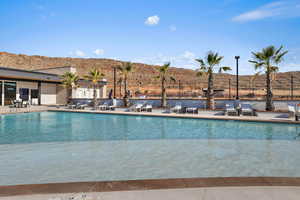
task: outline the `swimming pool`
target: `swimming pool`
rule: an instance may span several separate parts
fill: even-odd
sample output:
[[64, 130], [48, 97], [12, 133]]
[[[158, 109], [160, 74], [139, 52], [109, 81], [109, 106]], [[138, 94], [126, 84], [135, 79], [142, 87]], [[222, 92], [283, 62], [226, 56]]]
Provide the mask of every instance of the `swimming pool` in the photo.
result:
[[0, 185], [9, 185], [26, 184], [93, 181], [128, 180], [166, 178], [219, 177], [271, 176], [300, 177], [300, 125], [294, 124], [248, 122], [176, 118], [97, 114], [58, 112], [40, 112], [21, 114], [1, 115], [0, 128]]

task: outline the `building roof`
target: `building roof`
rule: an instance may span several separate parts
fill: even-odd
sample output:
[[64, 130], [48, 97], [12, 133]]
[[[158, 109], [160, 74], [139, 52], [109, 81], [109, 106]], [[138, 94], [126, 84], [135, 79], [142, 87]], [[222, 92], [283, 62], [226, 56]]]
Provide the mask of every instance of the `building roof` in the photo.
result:
[[[12, 68], [4, 67], [0, 67], [0, 79], [15, 80], [33, 81], [52, 82], [57, 83], [61, 83], [62, 81], [62, 79], [60, 75], [42, 72], [25, 70]], [[107, 80], [105, 78], [98, 82], [102, 85], [106, 85], [107, 84]], [[87, 80], [81, 79], [80, 78], [80, 82], [88, 82]]]
[[0, 77], [1, 79], [5, 79], [24, 80], [40, 81], [47, 82], [61, 82], [61, 79], [59, 75], [41, 72], [31, 71], [27, 70], [17, 69], [5, 67], [0, 67]]

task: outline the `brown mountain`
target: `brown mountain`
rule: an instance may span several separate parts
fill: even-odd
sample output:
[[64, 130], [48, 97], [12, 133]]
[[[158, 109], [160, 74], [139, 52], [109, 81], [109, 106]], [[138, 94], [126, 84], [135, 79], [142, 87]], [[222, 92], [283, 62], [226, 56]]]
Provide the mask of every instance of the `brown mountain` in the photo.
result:
[[[123, 61], [119, 61], [110, 59], [80, 58], [61, 57], [31, 56], [20, 54], [15, 54], [3, 52], [0, 52], [0, 66], [21, 69], [32, 70], [63, 66], [72, 66], [76, 68], [79, 75], [82, 76], [88, 72], [88, 70], [95, 67], [100, 69], [105, 74], [109, 84], [108, 87], [112, 89], [113, 79], [113, 67], [120, 65]], [[175, 95], [179, 93], [190, 96], [193, 95], [202, 95], [201, 89], [207, 87], [205, 78], [196, 77], [195, 71], [187, 69], [171, 67], [170, 72], [176, 79], [176, 83], [169, 83], [168, 93]], [[143, 93], [154, 94], [159, 94], [160, 89], [159, 82], [153, 78], [158, 74], [157, 70], [158, 66], [144, 64], [138, 63], [134, 63], [134, 73], [130, 74], [129, 87], [134, 92], [139, 91]], [[288, 95], [291, 87], [291, 75], [294, 75], [294, 87], [296, 90], [296, 96], [300, 88], [300, 72], [293, 72], [277, 73], [277, 74], [273, 82], [274, 93], [277, 95]], [[255, 88], [256, 94], [264, 94], [265, 80], [264, 75], [258, 76], [254, 81], [252, 76], [248, 75], [240, 76], [241, 94], [248, 94]], [[223, 89], [227, 91], [229, 87], [229, 79], [231, 79], [232, 94], [234, 93], [233, 89], [235, 88], [235, 76], [228, 74], [216, 74], [214, 83], [216, 89]]]

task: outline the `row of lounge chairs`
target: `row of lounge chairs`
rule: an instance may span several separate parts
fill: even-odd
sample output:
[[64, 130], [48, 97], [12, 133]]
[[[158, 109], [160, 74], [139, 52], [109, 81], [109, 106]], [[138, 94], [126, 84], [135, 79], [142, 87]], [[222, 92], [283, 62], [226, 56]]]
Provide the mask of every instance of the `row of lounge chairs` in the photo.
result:
[[252, 104], [239, 104], [236, 106], [233, 104], [226, 104], [224, 114], [230, 116], [238, 116], [242, 115], [251, 116], [256, 116], [256, 112], [251, 105]]
[[144, 112], [142, 111], [148, 112], [152, 112], [152, 105], [150, 104], [145, 104], [137, 103], [139, 104], [135, 104], [130, 107], [129, 107], [128, 111], [139, 112]]
[[77, 103], [73, 104], [68, 104], [67, 107], [69, 109], [84, 109], [88, 107], [90, 105], [83, 103]]

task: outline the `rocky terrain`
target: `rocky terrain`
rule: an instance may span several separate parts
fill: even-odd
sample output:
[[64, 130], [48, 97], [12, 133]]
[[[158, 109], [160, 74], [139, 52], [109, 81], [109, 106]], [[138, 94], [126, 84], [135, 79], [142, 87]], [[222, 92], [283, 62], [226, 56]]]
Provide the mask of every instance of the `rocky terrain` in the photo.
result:
[[[71, 58], [36, 56], [31, 56], [20, 54], [15, 54], [3, 52], [0, 52], [0, 66], [21, 69], [32, 70], [63, 66], [72, 66], [76, 68], [79, 75], [82, 77], [92, 68], [96, 67], [105, 74], [108, 81], [108, 87], [112, 89], [113, 79], [113, 67], [121, 65], [122, 61], [108, 59], [82, 58]], [[168, 94], [175, 96], [179, 94], [186, 96], [198, 96], [202, 94], [201, 89], [207, 87], [206, 79], [197, 77], [195, 71], [181, 68], [172, 68], [170, 70], [170, 74], [178, 81], [174, 82], [169, 82], [168, 87], [169, 85]], [[154, 95], [158, 95], [160, 91], [160, 86], [158, 81], [154, 77], [158, 74], [157, 70], [158, 66], [149, 65], [140, 63], [134, 63], [134, 72], [129, 77], [129, 87], [135, 94], [138, 91], [143, 94]], [[274, 91], [276, 95], [281, 95], [286, 96], [290, 94], [290, 83], [291, 75], [294, 75], [294, 81], [295, 95], [300, 94], [296, 88], [300, 89], [300, 71], [294, 72], [277, 73], [274, 78], [273, 85]], [[241, 93], [245, 95], [254, 91], [258, 95], [264, 95], [265, 79], [263, 75], [259, 76], [255, 79], [251, 75], [245, 76], [240, 76], [240, 81]], [[228, 96], [229, 80], [231, 78], [231, 93], [234, 94], [235, 82], [235, 76], [228, 74], [216, 74], [214, 83], [216, 89], [224, 89]], [[118, 93], [119, 91], [119, 84], [118, 86]]]

